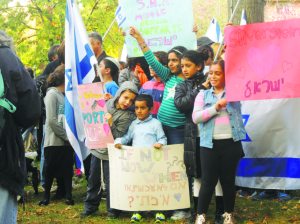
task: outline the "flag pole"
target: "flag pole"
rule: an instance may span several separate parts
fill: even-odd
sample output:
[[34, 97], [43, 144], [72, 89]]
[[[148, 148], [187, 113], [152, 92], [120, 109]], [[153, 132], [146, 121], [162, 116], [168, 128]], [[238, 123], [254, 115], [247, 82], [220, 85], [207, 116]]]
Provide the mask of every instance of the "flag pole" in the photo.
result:
[[[237, 8], [241, 1], [242, 0], [238, 0], [238, 2], [237, 2], [233, 11], [230, 18], [228, 23], [232, 23], [232, 21], [236, 12]], [[224, 37], [220, 44], [218, 48], [218, 50], [215, 56], [214, 61], [214, 62], [218, 60], [217, 59], [220, 53], [221, 49], [222, 46], [224, 42]]]
[[111, 29], [113, 25], [116, 20], [116, 17], [114, 17], [114, 18], [110, 25], [104, 34], [102, 40], [104, 41], [105, 38]]

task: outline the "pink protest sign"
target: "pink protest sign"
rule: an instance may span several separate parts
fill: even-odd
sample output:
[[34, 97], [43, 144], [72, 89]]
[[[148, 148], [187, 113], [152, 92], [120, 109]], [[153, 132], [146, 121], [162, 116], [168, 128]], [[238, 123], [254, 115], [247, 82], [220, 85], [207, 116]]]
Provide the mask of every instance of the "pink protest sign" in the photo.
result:
[[103, 83], [94, 83], [88, 84], [78, 86], [79, 99], [80, 107], [82, 114], [84, 122], [84, 127], [86, 136], [85, 145], [90, 149], [107, 148], [107, 143], [113, 143], [114, 141], [109, 125], [104, 117], [107, 112], [107, 110], [104, 98], [103, 89]]
[[300, 65], [299, 61], [300, 53], [300, 19], [291, 20], [263, 23], [251, 24], [243, 26], [234, 26], [226, 28], [225, 32], [226, 52], [225, 58], [226, 64], [225, 68], [226, 72], [226, 92], [228, 101], [249, 100], [268, 99], [291, 98], [300, 98]]

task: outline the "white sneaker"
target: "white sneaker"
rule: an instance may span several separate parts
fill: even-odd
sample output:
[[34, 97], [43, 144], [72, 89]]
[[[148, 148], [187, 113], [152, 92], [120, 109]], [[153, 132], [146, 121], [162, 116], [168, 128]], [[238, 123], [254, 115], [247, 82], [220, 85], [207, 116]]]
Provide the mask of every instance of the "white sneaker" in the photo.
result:
[[235, 222], [232, 214], [230, 213], [225, 212], [223, 215], [224, 220], [223, 224], [235, 224]]
[[187, 211], [178, 210], [180, 211], [175, 211], [171, 217], [170, 219], [176, 221], [174, 220], [178, 220], [187, 219], [191, 217], [191, 215], [190, 211], [186, 212]]
[[206, 222], [205, 218], [205, 214], [200, 214], [202, 215], [197, 214], [195, 222], [195, 224], [205, 224]]

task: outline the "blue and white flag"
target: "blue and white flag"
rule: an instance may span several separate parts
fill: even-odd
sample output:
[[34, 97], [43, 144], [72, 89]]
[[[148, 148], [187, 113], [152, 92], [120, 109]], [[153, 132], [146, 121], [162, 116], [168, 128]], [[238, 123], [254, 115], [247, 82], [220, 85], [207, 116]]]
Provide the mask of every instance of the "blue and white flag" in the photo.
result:
[[124, 11], [124, 10], [121, 5], [119, 5], [116, 10], [115, 14], [116, 20], [118, 24], [118, 26], [122, 28], [124, 23], [126, 20], [126, 15]]
[[89, 152], [84, 143], [85, 135], [83, 124], [83, 119], [79, 108], [78, 89], [77, 90], [78, 85], [92, 82], [95, 76], [95, 71], [94, 66], [98, 63], [89, 44], [88, 37], [80, 14], [74, 0], [67, 0], [65, 26], [65, 96], [65, 106], [66, 128], [69, 141], [75, 151], [81, 162], [88, 156]]
[[300, 99], [274, 99], [270, 100], [258, 100], [242, 102], [242, 110], [245, 126], [247, 133], [246, 139], [242, 142], [245, 154], [245, 158], [241, 159], [237, 172], [236, 183], [239, 186], [262, 189], [270, 189], [293, 190], [300, 189], [300, 137], [299, 139], [300, 127], [299, 117], [300, 111]]
[[241, 16], [240, 25], [247, 25], [247, 17], [245, 9], [243, 9], [242, 12]]
[[206, 36], [212, 40], [213, 42], [218, 43], [222, 43], [223, 39], [223, 36], [219, 25], [216, 19], [214, 18], [213, 18], [210, 23], [209, 27], [205, 35]]

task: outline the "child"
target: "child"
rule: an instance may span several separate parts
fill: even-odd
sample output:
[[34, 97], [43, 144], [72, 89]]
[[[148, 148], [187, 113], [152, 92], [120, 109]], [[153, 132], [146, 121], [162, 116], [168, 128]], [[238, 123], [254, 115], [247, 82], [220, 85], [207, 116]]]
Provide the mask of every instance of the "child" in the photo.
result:
[[65, 69], [64, 65], [61, 65], [56, 68], [54, 72], [49, 75], [47, 82], [49, 87], [46, 96], [44, 100], [45, 104], [46, 112], [45, 133], [44, 146], [45, 164], [44, 162], [45, 185], [44, 199], [38, 203], [40, 205], [45, 206], [49, 204], [50, 198], [50, 191], [52, 184], [54, 178], [59, 178], [63, 181], [66, 194], [66, 204], [71, 205], [75, 204], [72, 198], [72, 187], [73, 165], [73, 150], [69, 143], [64, 125], [64, 105], [65, 75]]
[[[184, 82], [177, 85], [175, 91], [175, 95], [174, 99], [177, 109], [186, 115], [186, 120], [184, 136], [184, 160], [187, 174], [191, 182], [192, 178], [198, 179], [201, 175], [200, 154], [199, 136], [199, 131], [196, 124], [193, 123], [192, 118], [193, 107], [195, 99], [197, 95], [201, 89], [206, 89], [203, 83], [207, 80], [203, 73], [205, 59], [207, 59], [206, 55], [193, 50], [185, 52], [182, 57], [181, 62], [182, 71], [186, 78]], [[221, 220], [223, 212], [223, 202], [222, 197], [218, 196], [216, 198], [216, 221]], [[198, 200], [198, 196], [199, 190], [194, 195], [195, 197], [193, 203], [193, 213], [196, 214]], [[219, 191], [217, 195], [222, 195]], [[194, 191], [195, 189], [195, 180], [194, 182]]]
[[100, 62], [99, 66], [101, 74], [103, 78], [103, 83], [104, 81], [106, 91], [108, 95], [107, 94], [107, 99], [109, 99], [113, 97], [116, 93], [119, 88], [118, 83], [118, 81], [120, 66], [119, 62], [115, 59], [111, 57], [106, 57]]
[[[165, 86], [164, 84], [154, 70], [149, 66], [150, 74], [153, 78], [145, 83], [144, 84], [141, 88], [139, 92], [139, 94], [147, 94], [152, 96], [154, 102], [153, 107], [151, 113], [154, 118], [157, 118], [157, 114], [163, 98], [163, 94]], [[168, 61], [168, 57], [166, 52], [161, 51], [155, 52], [154, 53], [156, 58], [162, 65], [166, 66]]]
[[[80, 215], [83, 217], [91, 215], [97, 212], [100, 202], [102, 194], [102, 188], [105, 188], [101, 184], [101, 177], [100, 160], [102, 160], [104, 181], [107, 192], [106, 205], [108, 214], [108, 218], [117, 218], [120, 211], [110, 208], [109, 178], [109, 165], [107, 149], [95, 149], [91, 150], [92, 156], [91, 160], [90, 175], [88, 181], [88, 185], [87, 194], [86, 198], [84, 202], [84, 212]], [[126, 80], [120, 87], [116, 93], [116, 95], [106, 103], [108, 113], [105, 116], [110, 126], [112, 133], [113, 137], [116, 138], [123, 136], [127, 132], [128, 128], [131, 123], [135, 118], [135, 116], [133, 112], [128, 109], [133, 103], [138, 92], [138, 90], [134, 83]]]
[[202, 172], [201, 176], [202, 182], [199, 197], [197, 212], [196, 224], [206, 223], [206, 219], [205, 214], [207, 213], [211, 198], [216, 185], [219, 179], [221, 183], [224, 196], [224, 223], [229, 224], [234, 224], [233, 215], [235, 200], [235, 177], [238, 163], [243, 154], [241, 140], [245, 138], [245, 131], [241, 114], [240, 102], [226, 102], [225, 77], [225, 69], [224, 60], [213, 62], [210, 68], [209, 75], [212, 88], [204, 91], [200, 91], [195, 100], [192, 116], [194, 123], [200, 124], [200, 152]]
[[[135, 112], [137, 119], [133, 121], [128, 130], [127, 134], [120, 138], [115, 139], [115, 148], [121, 149], [123, 144], [125, 145], [132, 141], [132, 146], [155, 147], [153, 148], [160, 149], [162, 146], [167, 144], [167, 140], [163, 130], [160, 122], [156, 119], [151, 117], [151, 110], [153, 106], [153, 100], [151, 96], [145, 94], [141, 94], [137, 96], [135, 103]], [[138, 213], [134, 213], [131, 218], [131, 222], [139, 222], [143, 217]], [[165, 221], [165, 216], [161, 213], [156, 213], [156, 218], [155, 216], [156, 221]]]

